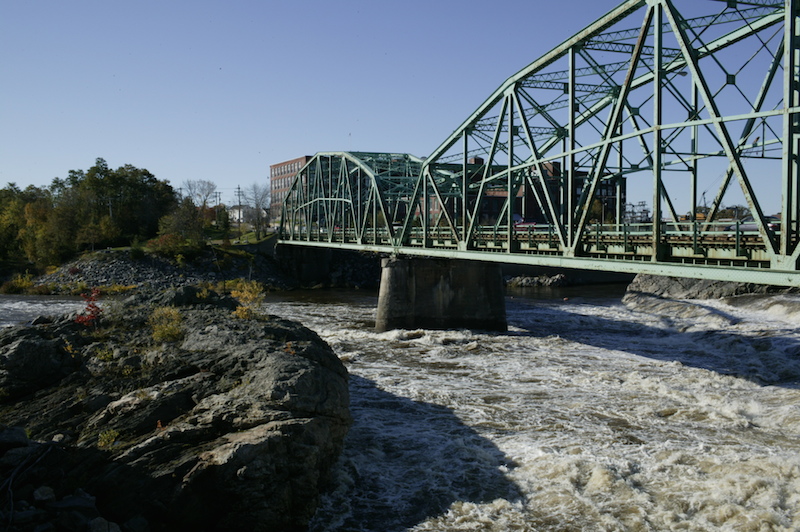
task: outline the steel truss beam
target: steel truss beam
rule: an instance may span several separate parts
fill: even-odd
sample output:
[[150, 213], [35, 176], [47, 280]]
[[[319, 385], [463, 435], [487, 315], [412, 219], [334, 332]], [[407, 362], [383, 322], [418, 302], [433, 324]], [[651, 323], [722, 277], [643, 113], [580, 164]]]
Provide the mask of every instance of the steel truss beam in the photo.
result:
[[[629, 0], [504, 81], [426, 160], [410, 158], [401, 177], [382, 170], [379, 162], [396, 157], [388, 154], [319, 154], [300, 172], [284, 207], [284, 240], [319, 242], [322, 234], [329, 245], [381, 246], [381, 251], [444, 256], [455, 253], [483, 261], [487, 252], [502, 262], [549, 263], [569, 260], [571, 267], [620, 271], [681, 271], [680, 275], [738, 279], [742, 271], [796, 286], [800, 244], [800, 153], [800, 29], [797, 22], [799, 0], [732, 0], [698, 3], [691, 0]], [[625, 212], [625, 193], [635, 188], [651, 198], [651, 219], [630, 219]], [[755, 230], [740, 231], [734, 220], [722, 220], [723, 203], [744, 205], [754, 217]], [[698, 209], [700, 190], [713, 196], [711, 208]], [[781, 217], [778, 226], [765, 215], [774, 213]], [[537, 227], [517, 223], [537, 219]]]
[[359, 244], [376, 243], [378, 234], [394, 236], [395, 229], [405, 218], [415, 186], [421, 171], [422, 160], [409, 154], [355, 152], [322, 152], [316, 154], [295, 176], [289, 192], [282, 205], [282, 235], [289, 239], [313, 239], [333, 242], [345, 232], [354, 235]]

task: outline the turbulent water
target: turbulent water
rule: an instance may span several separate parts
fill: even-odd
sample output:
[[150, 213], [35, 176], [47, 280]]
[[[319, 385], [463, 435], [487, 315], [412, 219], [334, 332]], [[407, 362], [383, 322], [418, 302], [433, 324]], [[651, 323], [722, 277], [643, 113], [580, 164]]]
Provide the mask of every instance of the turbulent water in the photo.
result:
[[86, 306], [80, 297], [50, 296], [0, 295], [0, 328], [25, 323], [38, 316], [49, 316], [65, 314], [78, 311]]
[[311, 531], [624, 530], [800, 530], [800, 300], [784, 297], [748, 300], [744, 307], [704, 300], [699, 312], [668, 311], [668, 317], [629, 310], [615, 298], [584, 298], [558, 292], [554, 298], [509, 297], [507, 304], [510, 327], [508, 334], [428, 330], [373, 332], [375, 297], [342, 293], [269, 302], [270, 312], [303, 321], [331, 344], [351, 372], [353, 425], [330, 492], [323, 499]]
[[374, 333], [375, 295], [356, 292], [295, 292], [269, 297], [268, 312], [304, 322], [329, 342], [350, 370], [353, 422], [330, 492], [324, 496], [310, 531], [594, 531], [683, 530], [779, 531], [800, 529], [800, 298], [784, 296], [701, 302], [699, 307], [663, 306], [646, 313], [625, 308], [617, 293], [588, 298], [575, 291], [548, 293], [549, 299], [520, 294], [507, 298], [509, 333], [415, 330]]

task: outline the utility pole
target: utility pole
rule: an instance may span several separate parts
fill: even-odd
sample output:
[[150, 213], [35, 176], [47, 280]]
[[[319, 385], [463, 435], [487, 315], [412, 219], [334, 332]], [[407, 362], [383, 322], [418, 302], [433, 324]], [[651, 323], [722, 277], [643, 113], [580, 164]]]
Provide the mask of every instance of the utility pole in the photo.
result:
[[238, 213], [237, 217], [238, 221], [238, 226], [240, 238], [242, 234], [241, 222], [242, 224], [242, 209], [241, 192], [241, 188], [237, 185], [236, 193], [237, 195], [237, 205]]

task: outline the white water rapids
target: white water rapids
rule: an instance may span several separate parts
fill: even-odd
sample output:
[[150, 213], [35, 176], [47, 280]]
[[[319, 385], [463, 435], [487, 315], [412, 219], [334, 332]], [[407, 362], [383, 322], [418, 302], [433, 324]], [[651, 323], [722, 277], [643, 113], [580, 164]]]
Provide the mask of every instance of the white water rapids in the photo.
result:
[[36, 296], [0, 294], [0, 327], [6, 327], [26, 323], [39, 316], [53, 316], [80, 311], [85, 307], [85, 303], [80, 297], [68, 296]]
[[506, 300], [510, 327], [508, 334], [427, 330], [373, 333], [375, 297], [342, 293], [289, 300], [275, 298], [267, 304], [269, 312], [304, 322], [330, 343], [351, 372], [351, 401], [354, 423], [335, 473], [333, 491], [325, 496], [310, 530], [387, 531], [700, 530], [800, 530], [800, 299], [783, 296], [749, 301], [745, 308], [716, 301], [702, 301], [700, 317], [678, 317], [678, 310], [662, 316], [629, 310], [615, 298], [532, 299], [516, 297]]
[[[748, 297], [735, 306], [721, 301], [702, 301], [690, 312], [680, 305], [666, 305], [647, 312], [630, 310], [616, 297], [581, 297], [582, 289], [551, 293], [550, 300], [519, 295], [507, 298], [509, 333], [417, 330], [374, 333], [376, 295], [359, 292], [293, 292], [268, 296], [267, 312], [302, 322], [328, 341], [350, 370], [353, 424], [341, 460], [335, 467], [332, 490], [324, 496], [310, 532], [355, 531], [708, 531], [800, 531], [800, 296]], [[16, 298], [0, 301], [6, 317], [24, 303]], [[46, 308], [62, 304], [80, 308], [80, 301], [48, 302]]]

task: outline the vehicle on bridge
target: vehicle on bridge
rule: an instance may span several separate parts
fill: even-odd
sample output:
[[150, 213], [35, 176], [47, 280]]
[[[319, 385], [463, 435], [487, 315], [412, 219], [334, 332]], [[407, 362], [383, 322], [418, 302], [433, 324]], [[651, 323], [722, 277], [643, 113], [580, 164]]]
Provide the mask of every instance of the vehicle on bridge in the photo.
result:
[[[755, 232], [761, 231], [760, 230], [759, 226], [753, 216], [748, 216], [725, 228], [726, 231]], [[766, 227], [773, 231], [778, 231], [780, 228], [780, 219], [775, 216], [766, 216], [764, 219], [766, 223]]]

